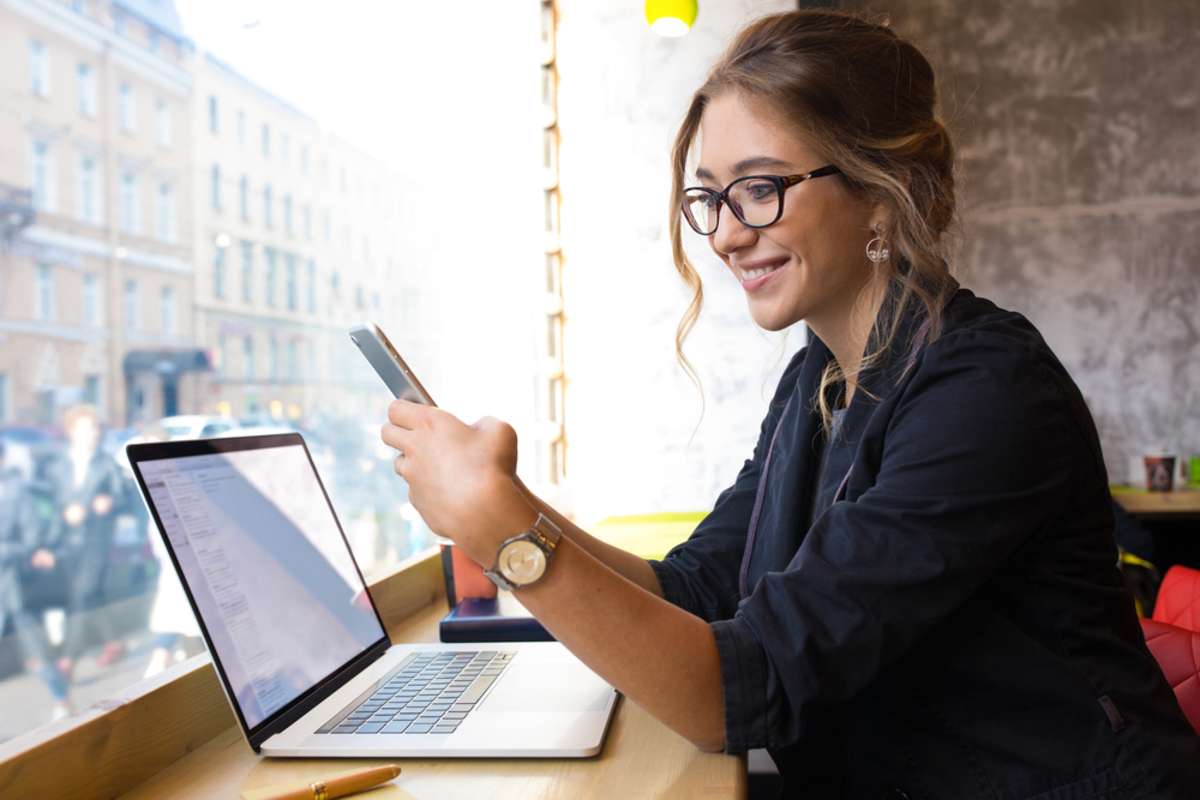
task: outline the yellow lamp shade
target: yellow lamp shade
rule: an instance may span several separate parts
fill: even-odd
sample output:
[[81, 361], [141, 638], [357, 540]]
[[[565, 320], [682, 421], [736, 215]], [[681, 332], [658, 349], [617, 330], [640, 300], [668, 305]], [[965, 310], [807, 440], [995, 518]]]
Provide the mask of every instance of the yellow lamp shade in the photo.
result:
[[645, 14], [647, 22], [656, 34], [666, 37], [680, 37], [686, 34], [696, 19], [698, 8], [697, 0], [645, 0]]

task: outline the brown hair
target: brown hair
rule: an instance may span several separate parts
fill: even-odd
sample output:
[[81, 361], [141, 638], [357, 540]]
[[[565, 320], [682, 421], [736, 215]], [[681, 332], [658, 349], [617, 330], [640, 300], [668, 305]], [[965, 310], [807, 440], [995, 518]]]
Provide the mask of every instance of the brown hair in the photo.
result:
[[[694, 295], [676, 331], [676, 357], [696, 384], [699, 379], [681, 349], [699, 314], [703, 299], [702, 282], [684, 252], [681, 236], [681, 206], [688, 156], [708, 102], [723, 91], [739, 91], [777, 114], [838, 168], [850, 189], [891, 211], [891, 226], [884, 234], [890, 244], [891, 258], [875, 268], [886, 272], [889, 298], [875, 320], [872, 338], [874, 349], [866, 354], [856, 373], [876, 361], [893, 345], [901, 319], [919, 304], [929, 324], [920, 328], [924, 342], [939, 336], [942, 308], [956, 285], [945, 258], [943, 236], [955, 216], [953, 149], [947, 130], [935, 113], [936, 91], [932, 66], [918, 50], [887, 27], [846, 12], [800, 11], [767, 16], [750, 23], [738, 34], [692, 99], [673, 144], [670, 231], [675, 267]], [[833, 359], [823, 375], [817, 399], [825, 426], [830, 420], [829, 394], [837, 396], [846, 377]]]

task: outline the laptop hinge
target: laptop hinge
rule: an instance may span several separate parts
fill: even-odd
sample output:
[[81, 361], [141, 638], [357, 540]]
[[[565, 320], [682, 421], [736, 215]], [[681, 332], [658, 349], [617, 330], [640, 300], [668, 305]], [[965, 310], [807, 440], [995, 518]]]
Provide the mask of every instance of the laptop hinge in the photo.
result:
[[259, 752], [262, 744], [271, 737], [287, 728], [318, 705], [360, 673], [373, 662], [383, 656], [391, 646], [391, 642], [385, 637], [360, 654], [334, 673], [297, 698], [252, 731], [247, 738], [255, 753]]

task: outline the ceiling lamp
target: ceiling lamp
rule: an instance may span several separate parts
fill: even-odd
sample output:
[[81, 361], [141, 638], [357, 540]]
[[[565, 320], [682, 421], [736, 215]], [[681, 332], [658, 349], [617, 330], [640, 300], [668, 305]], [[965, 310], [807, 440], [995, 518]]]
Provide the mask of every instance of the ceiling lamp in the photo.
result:
[[652, 31], [661, 36], [673, 38], [685, 36], [696, 19], [698, 8], [697, 0], [645, 0], [645, 17]]

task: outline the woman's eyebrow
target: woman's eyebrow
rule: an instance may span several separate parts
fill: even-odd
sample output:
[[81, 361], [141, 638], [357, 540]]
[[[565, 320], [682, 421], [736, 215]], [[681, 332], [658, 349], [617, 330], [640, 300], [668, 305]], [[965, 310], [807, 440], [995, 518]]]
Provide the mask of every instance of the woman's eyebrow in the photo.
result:
[[[732, 171], [733, 175], [739, 175], [756, 168], [769, 167], [791, 167], [791, 163], [771, 156], [754, 156], [741, 160], [735, 164]], [[696, 171], [696, 177], [703, 180], [715, 181], [715, 177], [711, 171], [704, 167], [699, 167]]]

